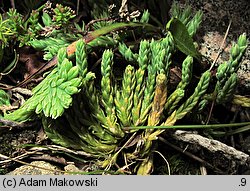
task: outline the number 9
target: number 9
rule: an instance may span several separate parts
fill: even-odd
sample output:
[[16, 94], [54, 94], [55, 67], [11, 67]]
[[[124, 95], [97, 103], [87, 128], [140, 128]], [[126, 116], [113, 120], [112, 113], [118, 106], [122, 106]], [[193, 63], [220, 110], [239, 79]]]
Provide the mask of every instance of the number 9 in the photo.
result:
[[246, 186], [246, 178], [241, 178], [241, 186]]

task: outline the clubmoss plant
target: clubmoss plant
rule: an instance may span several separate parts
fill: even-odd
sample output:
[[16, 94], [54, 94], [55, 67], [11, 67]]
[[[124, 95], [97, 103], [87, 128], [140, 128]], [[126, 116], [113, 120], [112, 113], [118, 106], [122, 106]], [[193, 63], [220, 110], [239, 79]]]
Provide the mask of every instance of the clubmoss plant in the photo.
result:
[[[177, 121], [181, 120], [197, 108], [203, 109], [207, 103], [215, 99], [217, 104], [226, 103], [234, 96], [234, 103], [238, 103], [244, 99], [234, 95], [237, 82], [236, 72], [245, 50], [247, 42], [246, 35], [241, 35], [237, 43], [232, 48], [229, 61], [220, 65], [216, 74], [216, 84], [214, 93], [207, 92], [211, 84], [212, 72], [210, 68], [199, 74], [199, 80], [193, 82], [197, 87], [190, 87], [191, 82], [194, 78], [192, 74], [194, 58], [198, 61], [199, 56], [192, 39], [198, 29], [202, 14], [198, 11], [192, 18], [191, 8], [187, 7], [182, 13], [175, 3], [172, 11], [173, 17], [167, 25], [167, 31], [159, 38], [153, 35], [149, 38], [143, 39], [136, 45], [128, 47], [124, 37], [114, 40], [111, 35], [105, 35], [112, 30], [102, 27], [69, 45], [70, 41], [68, 35], [63, 33], [62, 26], [67, 26], [74, 15], [70, 9], [57, 5], [52, 16], [45, 12], [42, 17], [45, 27], [52, 27], [53, 31], [47, 34], [41, 39], [34, 39], [28, 42], [35, 48], [46, 51], [45, 60], [54, 57], [56, 63], [55, 67], [33, 90], [33, 96], [26, 101], [19, 109], [4, 115], [4, 119], [21, 122], [38, 118], [42, 119], [43, 126], [47, 135], [54, 143], [82, 151], [101, 168], [108, 170], [111, 168], [118, 171], [128, 166], [127, 162], [131, 163], [131, 173], [138, 174], [149, 174], [153, 171], [154, 161], [154, 151], [157, 146], [158, 138], [166, 129], [156, 127], [174, 126]], [[167, 88], [170, 83], [169, 76], [173, 63], [173, 57], [178, 50], [187, 55], [181, 65], [182, 72], [181, 80], [172, 92]], [[114, 30], [141, 27], [147, 32], [147, 27], [153, 27], [148, 24], [149, 16], [146, 10], [141, 18], [141, 22], [115, 23], [109, 26]], [[94, 47], [99, 47], [98, 53], [102, 54], [100, 64], [100, 75], [90, 70], [90, 57], [95, 50]], [[116, 79], [114, 67], [122, 59], [125, 63], [122, 80]], [[173, 31], [184, 28], [185, 30], [177, 35]], [[141, 130], [131, 128], [140, 126], [149, 127]], [[131, 37], [126, 33], [121, 33], [126, 36]]]

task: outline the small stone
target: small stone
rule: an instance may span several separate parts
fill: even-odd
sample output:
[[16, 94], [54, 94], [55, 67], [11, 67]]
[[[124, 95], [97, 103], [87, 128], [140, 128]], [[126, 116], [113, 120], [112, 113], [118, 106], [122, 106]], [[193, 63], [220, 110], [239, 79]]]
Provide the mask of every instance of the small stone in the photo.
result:
[[[219, 34], [218, 32], [207, 32], [203, 38], [203, 43], [201, 43], [201, 47], [200, 50], [201, 54], [207, 57], [211, 62], [212, 63], [216, 58], [220, 49], [221, 44], [223, 41], [224, 36]], [[222, 50], [224, 50], [222, 54], [218, 59], [217, 62], [218, 63], [220, 64], [229, 59], [230, 55], [231, 44], [227, 44], [227, 46]]]
[[[65, 172], [66, 171], [71, 172], [82, 172], [78, 169], [80, 168], [77, 168], [74, 164], [70, 164], [64, 167]], [[67, 174], [72, 174], [70, 173], [64, 173]]]
[[[15, 169], [15, 170], [8, 173], [7, 175], [57, 175], [62, 174], [59, 168], [47, 162], [43, 161], [34, 161], [30, 163], [30, 165], [24, 165], [20, 167]], [[37, 168], [33, 166], [42, 167], [41, 168]], [[45, 169], [40, 169], [43, 168]], [[31, 164], [32, 166], [30, 166]]]

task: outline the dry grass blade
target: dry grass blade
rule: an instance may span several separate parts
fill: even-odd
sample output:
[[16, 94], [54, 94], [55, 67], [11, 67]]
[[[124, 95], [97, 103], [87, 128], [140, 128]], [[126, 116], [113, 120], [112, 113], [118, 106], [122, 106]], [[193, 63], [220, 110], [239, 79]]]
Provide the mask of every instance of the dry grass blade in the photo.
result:
[[158, 154], [163, 158], [167, 165], [168, 171], [168, 175], [171, 175], [171, 169], [169, 163], [162, 153], [161, 153], [158, 151], [153, 151]]
[[228, 26], [222, 42], [221, 42], [219, 50], [217, 55], [216, 56], [216, 57], [213, 62], [209, 70], [211, 70], [213, 68], [217, 61], [219, 57], [223, 52], [225, 47], [225, 42], [229, 32], [231, 25], [232, 21], [230, 19], [230, 22]]

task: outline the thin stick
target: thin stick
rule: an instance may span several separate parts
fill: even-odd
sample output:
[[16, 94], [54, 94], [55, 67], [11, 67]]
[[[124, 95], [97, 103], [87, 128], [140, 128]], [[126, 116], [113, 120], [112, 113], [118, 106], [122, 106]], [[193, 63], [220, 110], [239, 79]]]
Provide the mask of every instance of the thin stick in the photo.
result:
[[14, 10], [15, 8], [15, 1], [14, 0], [10, 0], [11, 6]]
[[171, 147], [180, 152], [193, 159], [208, 167], [217, 171], [221, 173], [222, 174], [224, 173], [219, 169], [215, 167], [209, 163], [198, 157], [187, 151], [183, 151], [183, 149], [182, 149], [177, 146], [170, 143], [165, 139], [163, 137], [159, 137], [159, 140]]
[[112, 164], [112, 163], [120, 152], [129, 144], [136, 134], [136, 131], [126, 142], [118, 151], [114, 154], [109, 163], [109, 165], [107, 165], [106, 169], [105, 167], [105, 171], [110, 169], [110, 168]]
[[2, 125], [4, 126], [0, 126], [0, 128], [10, 128], [14, 127], [17, 128], [30, 127], [35, 124], [33, 123], [35, 122], [28, 122], [18, 123], [14, 121], [7, 120], [2, 118], [0, 118], [0, 123], [4, 124]]
[[[28, 156], [29, 155], [31, 155], [36, 153], [39, 151], [34, 151], [30, 152], [27, 152], [12, 159], [15, 160], [22, 159]], [[11, 159], [7, 159], [3, 161], [0, 161], [0, 165], [1, 164], [7, 163], [13, 161]]]
[[211, 66], [209, 70], [211, 70], [217, 61], [219, 57], [222, 53], [223, 52], [225, 47], [223, 46], [225, 46], [225, 42], [229, 32], [231, 25], [232, 21], [230, 19], [230, 21], [225, 34], [222, 42], [221, 43], [218, 53]]
[[209, 115], [208, 116], [205, 124], [208, 125], [209, 122], [212, 115], [213, 107], [214, 109], [215, 99], [213, 99], [210, 110], [209, 111]]
[[20, 163], [24, 165], [26, 165], [36, 168], [49, 171], [61, 173], [65, 173], [66, 171], [59, 170], [55, 170], [54, 168], [54, 170], [38, 166], [27, 163], [14, 158], [11, 158], [2, 154], [0, 154], [0, 157], [5, 159], [8, 160], [9, 160]]
[[78, 17], [79, 12], [79, 8], [80, 0], [77, 0], [77, 7], [76, 14]]
[[[221, 43], [218, 53], [211, 66], [209, 70], [211, 71], [217, 61], [219, 57], [222, 53], [224, 50], [225, 42], [229, 32], [231, 25], [232, 21], [230, 19], [230, 21], [225, 34], [222, 42]], [[211, 107], [209, 113], [208, 117], [206, 121], [206, 126], [209, 122], [211, 117], [215, 102], [215, 99], [213, 99]]]

